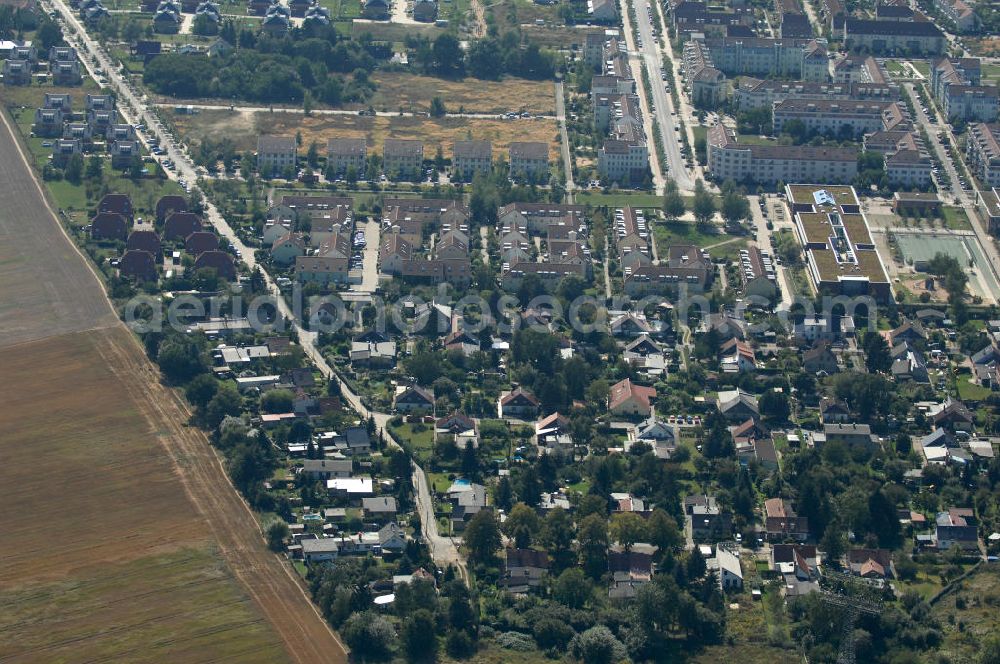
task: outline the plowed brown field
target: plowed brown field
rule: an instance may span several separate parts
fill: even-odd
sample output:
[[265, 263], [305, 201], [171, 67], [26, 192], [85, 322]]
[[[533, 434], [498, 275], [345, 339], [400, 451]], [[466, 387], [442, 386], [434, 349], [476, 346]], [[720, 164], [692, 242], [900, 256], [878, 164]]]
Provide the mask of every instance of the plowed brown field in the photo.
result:
[[66, 237], [45, 201], [4, 117], [0, 129], [0, 559], [0, 662], [174, 661], [345, 662], [342, 646], [314, 608], [287, 564], [266, 550], [255, 519], [230, 484], [204, 433], [184, 425], [189, 415], [182, 400], [158, 382], [158, 375], [133, 336], [114, 317], [98, 281]]

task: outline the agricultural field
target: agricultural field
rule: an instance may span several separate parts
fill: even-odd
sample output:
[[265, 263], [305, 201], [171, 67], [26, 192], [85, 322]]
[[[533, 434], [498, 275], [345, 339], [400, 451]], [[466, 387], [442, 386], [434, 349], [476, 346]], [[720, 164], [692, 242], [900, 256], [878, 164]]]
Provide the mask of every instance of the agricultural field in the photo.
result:
[[510, 111], [527, 112], [536, 115], [553, 115], [555, 103], [554, 88], [551, 82], [511, 78], [500, 81], [489, 81], [470, 78], [459, 80], [452, 80], [393, 72], [377, 71], [370, 77], [378, 86], [371, 103], [376, 110], [425, 112], [429, 110], [431, 101], [435, 97], [441, 97], [450, 112], [463, 111], [467, 113], [500, 114]]
[[299, 640], [297, 661], [344, 661], [343, 649], [279, 559], [266, 550], [256, 520], [224, 478], [224, 471], [202, 432], [186, 426], [190, 414], [174, 393], [164, 386], [136, 340], [116, 319], [95, 276], [62, 231], [18, 146], [10, 121], [4, 115], [0, 135], [0, 209], [0, 361], [3, 367], [0, 454], [0, 499], [3, 503], [0, 585], [0, 659], [20, 661], [287, 661], [289, 646]]
[[442, 118], [336, 115], [314, 115], [306, 117], [299, 113], [235, 112], [224, 110], [212, 110], [189, 116], [176, 116], [172, 119], [185, 140], [197, 144], [206, 136], [216, 140], [227, 138], [233, 140], [237, 151], [255, 151], [258, 134], [294, 135], [301, 132], [303, 149], [315, 140], [324, 152], [328, 138], [366, 136], [370, 153], [380, 154], [385, 137], [420, 140], [424, 143], [425, 158], [433, 158], [439, 144], [450, 158], [452, 142], [472, 137], [492, 141], [494, 157], [504, 154], [512, 141], [540, 141], [550, 144], [550, 159], [558, 156], [558, 134], [555, 119], [508, 121], [493, 119], [446, 117]]
[[130, 390], [108, 365], [113, 347], [138, 349], [122, 326], [66, 335], [0, 348], [5, 377], [0, 392], [5, 407], [0, 413], [0, 425], [4, 430], [0, 484], [4, 509], [4, 566], [0, 573], [0, 600], [6, 609], [0, 617], [0, 659], [26, 657], [51, 661], [100, 659], [209, 661], [237, 656], [248, 661], [282, 661], [286, 657], [280, 640], [218, 554], [207, 526], [187, 496], [169, 457], [157, 442], [157, 431], [140, 411], [141, 394]]

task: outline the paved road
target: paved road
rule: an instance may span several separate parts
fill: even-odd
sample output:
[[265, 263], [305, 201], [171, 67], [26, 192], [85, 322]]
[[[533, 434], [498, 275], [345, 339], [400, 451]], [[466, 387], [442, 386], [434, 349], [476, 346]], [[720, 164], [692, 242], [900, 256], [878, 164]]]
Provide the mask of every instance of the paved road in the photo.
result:
[[[649, 73], [657, 119], [660, 127], [668, 169], [668, 176], [676, 181], [679, 189], [685, 192], [694, 191], [694, 180], [687, 169], [685, 160], [681, 154], [679, 135], [674, 128], [679, 120], [677, 115], [671, 114], [680, 110], [674, 108], [671, 97], [659, 73], [663, 63], [663, 54], [670, 54], [661, 41], [654, 36], [647, 12], [651, 5], [648, 0], [634, 0], [639, 33], [643, 43], [641, 54]], [[678, 77], [677, 84], [679, 90], [683, 87]], [[639, 79], [639, 72], [635, 72], [635, 76]], [[655, 12], [659, 12], [658, 8], [654, 7]], [[654, 13], [654, 21], [658, 15]]]
[[[939, 115], [935, 106], [930, 106], [929, 110], [933, 113], [936, 124], [932, 124], [927, 115], [923, 112], [921, 100], [916, 93], [914, 83], [906, 82], [903, 87], [912, 100], [917, 122], [926, 128], [932, 145], [928, 147], [936, 152], [939, 160], [951, 179], [954, 193], [954, 197], [967, 214], [985, 257], [993, 274], [993, 281], [1000, 284], [1000, 255], [992, 238], [982, 225], [976, 209], [975, 192], [962, 190], [959, 184], [959, 175], [949, 153], [934, 136], [936, 132], [947, 128], [943, 116]], [[1000, 300], [1000, 293], [994, 291], [992, 294], [994, 302]], [[953, 142], [955, 139], [954, 135], [948, 132]]]
[[371, 294], [377, 291], [379, 282], [378, 269], [378, 256], [380, 245], [380, 233], [381, 225], [377, 219], [371, 217], [365, 226], [365, 234], [366, 244], [363, 254], [363, 278], [360, 286], [351, 289]]
[[[755, 232], [755, 240], [757, 245], [761, 250], [772, 254], [773, 260], [773, 250], [770, 243], [772, 231], [767, 229], [767, 220], [763, 215], [760, 209], [758, 196], [748, 196], [750, 205]], [[786, 269], [784, 265], [779, 266], [775, 264], [778, 283], [781, 293], [781, 300], [777, 310], [789, 311], [793, 302], [794, 293], [786, 274]]]
[[[128, 124], [137, 124], [142, 122], [160, 137], [161, 145], [167, 146], [168, 153], [177, 166], [176, 172], [167, 172], [172, 179], [185, 178], [197, 190], [195, 166], [180, 147], [169, 143], [166, 132], [154, 115], [141, 100], [141, 94], [129, 86], [111, 60], [88, 34], [63, 0], [50, 0], [51, 4], [77, 32], [76, 44], [81, 55], [88, 53], [95, 57], [108, 76], [110, 86], [118, 93], [119, 109]], [[240, 252], [243, 261], [251, 270], [258, 266], [264, 276], [269, 292], [275, 296], [278, 309], [282, 315], [297, 331], [300, 345], [325, 376], [337, 380], [346, 401], [365, 419], [372, 413], [378, 426], [385, 431], [387, 439], [398, 445], [386, 427], [390, 415], [375, 412], [369, 413], [360, 400], [340, 378], [322, 356], [316, 344], [317, 334], [304, 329], [296, 319], [269, 273], [256, 262], [253, 250], [245, 245], [207, 197], [205, 203], [205, 217], [222, 237]], [[464, 577], [466, 572], [455, 544], [451, 539], [438, 537], [436, 522], [432, 520], [424, 526], [424, 534], [437, 563], [444, 566], [457, 562]], [[419, 513], [433, 513], [433, 506], [420, 504], [428, 495], [417, 487], [416, 493]]]
[[568, 134], [566, 126], [566, 117], [563, 83], [558, 80], [555, 84], [556, 108], [556, 115], [559, 122], [561, 141], [561, 154], [565, 175], [566, 203], [573, 204], [574, 192], [576, 187], [573, 177], [573, 173]]
[[[655, 192], [660, 193], [664, 191], [665, 179], [654, 144], [653, 119], [654, 115], [650, 104], [657, 104], [655, 100], [648, 99], [642, 81], [642, 64], [644, 60], [635, 40], [631, 26], [631, 21], [627, 9], [622, 13], [623, 25], [623, 31], [629, 51], [629, 61], [632, 75], [635, 81], [638, 95], [643, 115], [643, 124]], [[643, 9], [643, 14], [637, 16], [638, 23], [648, 22]], [[652, 81], [659, 68], [648, 71]], [[648, 42], [643, 41], [645, 48], [655, 48]], [[627, 1], [622, 3], [623, 8], [627, 8]], [[656, 85], [652, 85], [655, 96]], [[670, 176], [674, 175], [671, 168]], [[661, 119], [661, 132], [663, 128]]]

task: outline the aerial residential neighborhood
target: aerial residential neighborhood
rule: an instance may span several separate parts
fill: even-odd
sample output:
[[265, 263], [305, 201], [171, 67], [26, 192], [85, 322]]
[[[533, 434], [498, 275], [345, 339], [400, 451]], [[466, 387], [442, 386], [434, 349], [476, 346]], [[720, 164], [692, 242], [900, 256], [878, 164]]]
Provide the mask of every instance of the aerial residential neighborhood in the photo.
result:
[[0, 336], [3, 516], [0, 658], [14, 661], [467, 662], [1000, 662], [1000, 138], [1000, 12], [985, 0], [758, 0], [498, 0], [274, 0], [226, 1], [0, 0], [0, 232]]

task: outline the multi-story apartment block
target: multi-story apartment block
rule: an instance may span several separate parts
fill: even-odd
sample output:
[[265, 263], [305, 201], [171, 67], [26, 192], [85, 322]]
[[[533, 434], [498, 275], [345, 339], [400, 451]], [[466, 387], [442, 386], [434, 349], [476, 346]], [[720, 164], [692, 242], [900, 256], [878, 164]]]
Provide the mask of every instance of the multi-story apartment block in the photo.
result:
[[843, 100], [829, 101], [798, 99], [786, 99], [775, 103], [773, 110], [773, 127], [775, 135], [781, 133], [787, 123], [796, 120], [801, 121], [809, 132], [839, 136], [848, 134], [859, 139], [866, 133], [893, 129], [899, 127], [906, 126], [906, 120], [901, 106], [896, 102], [881, 102], [862, 100]]
[[414, 140], [396, 139], [386, 138], [383, 145], [383, 170], [391, 179], [404, 178], [418, 179], [423, 165], [423, 146], [422, 142]]
[[979, 58], [940, 58], [932, 62], [931, 71], [931, 91], [950, 121], [959, 120], [979, 122], [991, 122], [996, 119], [998, 111], [998, 88], [994, 86], [981, 86], [981, 64]]
[[973, 5], [963, 0], [933, 0], [934, 7], [943, 15], [955, 25], [955, 29], [960, 33], [965, 33], [974, 31], [979, 27], [980, 21], [973, 8]]
[[605, 181], [626, 184], [640, 182], [649, 174], [648, 153], [643, 127], [641, 111], [638, 99], [635, 95], [617, 95], [613, 96], [601, 95], [595, 105], [595, 125], [609, 132], [609, 136], [598, 151], [598, 171]]
[[839, 101], [860, 100], [882, 101], [887, 102], [899, 99], [898, 87], [874, 83], [841, 83], [793, 82], [768, 79], [762, 80], [744, 76], [734, 94], [734, 101], [740, 110], [751, 110], [768, 107], [787, 99], [802, 100], [835, 100]]
[[852, 84], [856, 83], [884, 85], [892, 87], [895, 85], [885, 69], [874, 57], [867, 55], [848, 54], [833, 62], [832, 75], [835, 84]]
[[932, 181], [932, 162], [926, 153], [918, 150], [901, 149], [886, 157], [885, 164], [887, 178], [891, 186], [901, 186], [923, 188], [929, 187]]
[[548, 144], [541, 142], [512, 142], [509, 146], [509, 161], [511, 177], [517, 179], [545, 179], [549, 170], [549, 157]]
[[334, 174], [344, 175], [353, 167], [356, 177], [364, 177], [367, 165], [367, 147], [365, 138], [330, 138], [327, 144], [327, 166]]
[[490, 142], [485, 140], [464, 140], [455, 142], [453, 146], [452, 173], [452, 178], [461, 181], [471, 181], [476, 173], [489, 173], [492, 167], [492, 147]]
[[993, 124], [979, 123], [970, 126], [967, 133], [967, 147], [966, 152], [967, 162], [974, 175], [991, 187], [1000, 187], [1000, 124]]
[[714, 66], [728, 76], [743, 75], [792, 78], [807, 81], [826, 81], [829, 77], [827, 48], [815, 40], [725, 37], [705, 39], [705, 43], [709, 50]]
[[295, 169], [297, 162], [297, 143], [295, 137], [266, 135], [262, 135], [258, 137], [257, 160], [257, 166], [260, 171], [268, 170], [273, 174], [279, 175], [289, 168]]
[[692, 102], [698, 107], [713, 108], [724, 100], [726, 96], [726, 77], [714, 64], [710, 51], [702, 39], [696, 39], [685, 43], [683, 55], [685, 73], [691, 95]]
[[951, 85], [946, 87], [943, 97], [942, 108], [949, 121], [961, 120], [976, 122], [992, 122], [996, 120], [1000, 106], [1000, 89], [996, 86], [973, 86]]
[[932, 22], [909, 22], [879, 21], [850, 18], [845, 19], [843, 35], [846, 47], [850, 49], [866, 48], [873, 52], [880, 53], [896, 52], [911, 54], [939, 54], [943, 52], [946, 44], [946, 38], [939, 28]]
[[857, 151], [851, 148], [837, 148], [809, 146], [755, 145], [737, 143], [734, 132], [720, 124], [709, 128], [707, 140], [708, 169], [714, 179], [721, 181], [732, 179], [739, 182], [754, 182], [764, 184], [786, 182], [797, 179], [824, 179], [831, 182], [841, 183], [850, 182], [857, 174]]

